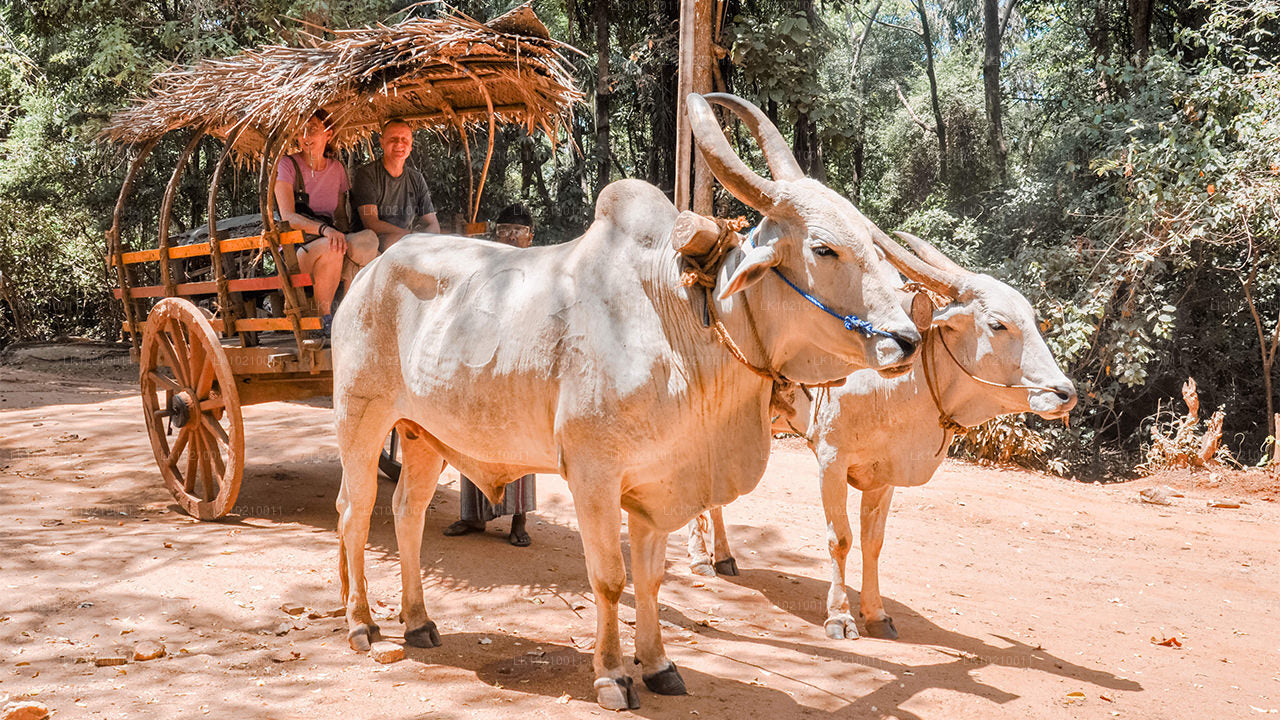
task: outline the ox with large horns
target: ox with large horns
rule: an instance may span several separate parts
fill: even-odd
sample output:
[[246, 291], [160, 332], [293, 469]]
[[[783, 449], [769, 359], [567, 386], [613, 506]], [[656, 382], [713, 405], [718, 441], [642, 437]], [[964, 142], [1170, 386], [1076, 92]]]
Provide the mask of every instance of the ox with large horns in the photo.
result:
[[[362, 270], [335, 318], [333, 334], [334, 404], [343, 478], [338, 500], [342, 587], [351, 647], [364, 650], [379, 633], [369, 610], [363, 557], [376, 494], [376, 465], [382, 441], [394, 426], [403, 435], [404, 470], [393, 497], [407, 643], [432, 647], [441, 641], [425, 607], [420, 571], [423, 519], [445, 461], [455, 466], [496, 502], [510, 481], [530, 472], [561, 473], [572, 493], [598, 613], [594, 657], [596, 700], [607, 709], [636, 708], [639, 701], [619, 646], [618, 603], [627, 579], [620, 541], [621, 511], [627, 510], [637, 617], [635, 647], [645, 686], [660, 694], [683, 694], [686, 686], [662, 647], [657, 602], [668, 535], [704, 509], [729, 502], [757, 485], [769, 454], [773, 378], [809, 383], [833, 382], [862, 367], [892, 373], [908, 367], [921, 338], [894, 295], [896, 278], [881, 268], [870, 241], [877, 231], [849, 202], [814, 180], [804, 178], [781, 137], [758, 109], [732, 96], [709, 96], [745, 118], [764, 149], [775, 178], [766, 181], [735, 156], [705, 99], [693, 94], [688, 102], [696, 143], [725, 187], [764, 216], [751, 249], [731, 248], [715, 273], [715, 293], [682, 284], [683, 259], [672, 247], [677, 210], [656, 187], [632, 179], [613, 183], [598, 197], [594, 222], [582, 237], [561, 245], [520, 250], [467, 237], [408, 236]], [[831, 318], [788, 287], [783, 277], [844, 316], [872, 324], [876, 332]], [[704, 298], [720, 323], [714, 330], [703, 323]]]
[[[797, 402], [797, 419], [780, 430], [803, 432], [819, 461], [822, 502], [827, 523], [831, 569], [826, 634], [834, 638], [859, 637], [845, 585], [845, 563], [853, 541], [846, 503], [850, 486], [862, 491], [860, 517], [862, 568], [860, 611], [870, 636], [896, 639], [897, 629], [885, 611], [879, 585], [879, 560], [893, 488], [919, 486], [930, 480], [945, 457], [954, 433], [999, 416], [1030, 411], [1046, 419], [1064, 418], [1078, 401], [1074, 386], [1059, 369], [1039, 331], [1034, 309], [1020, 293], [998, 279], [962, 268], [929, 243], [907, 233], [897, 233], [916, 252], [915, 256], [889, 237], [877, 234], [876, 243], [892, 265], [913, 281], [952, 301], [938, 310], [925, 303], [922, 309], [933, 314], [922, 348], [909, 373], [891, 378], [861, 371], [853, 373], [844, 386], [814, 393], [812, 402]], [[693, 572], [704, 575], [738, 573], [730, 550], [720, 507], [689, 525], [689, 545]], [[714, 559], [706, 544], [708, 526], [713, 534]], [[916, 303], [929, 302], [920, 294]]]

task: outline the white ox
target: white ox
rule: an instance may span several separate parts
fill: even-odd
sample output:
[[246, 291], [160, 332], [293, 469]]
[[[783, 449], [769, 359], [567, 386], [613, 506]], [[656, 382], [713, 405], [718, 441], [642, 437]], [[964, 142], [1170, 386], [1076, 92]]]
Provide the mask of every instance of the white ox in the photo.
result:
[[[593, 659], [598, 703], [609, 709], [638, 708], [638, 698], [619, 647], [617, 606], [627, 580], [620, 540], [621, 510], [627, 510], [636, 606], [636, 655], [646, 685], [657, 694], [684, 694], [684, 683], [662, 647], [657, 602], [668, 535], [705, 509], [729, 502], [757, 485], [769, 456], [771, 383], [735, 359], [702, 322], [702, 288], [681, 285], [682, 260], [670, 242], [677, 211], [658, 189], [640, 181], [619, 181], [601, 192], [592, 225], [582, 237], [562, 245], [521, 250], [466, 237], [408, 236], [364, 269], [335, 318], [333, 334], [334, 406], [343, 477], [338, 500], [342, 588], [351, 646], [362, 651], [379, 635], [369, 609], [363, 559], [376, 492], [376, 464], [382, 442], [394, 425], [403, 435], [403, 472], [393, 498], [407, 644], [430, 648], [440, 641], [424, 603], [419, 564], [424, 516], [444, 462], [454, 465], [495, 502], [511, 480], [532, 472], [561, 474], [573, 497], [597, 611], [597, 641]], [[778, 132], [757, 108], [734, 96], [689, 96], [689, 112], [698, 146], [722, 185], [764, 216], [753, 249], [733, 248], [718, 271], [713, 310], [749, 361], [799, 383], [837, 381], [860, 367], [904, 372], [921, 338], [890, 287], [898, 279], [876, 262], [871, 237], [883, 234], [841, 196], [803, 175]], [[733, 153], [706, 99], [731, 107], [752, 128], [773, 171], [773, 181], [757, 176]], [[775, 269], [843, 313], [854, 313], [888, 334], [865, 337], [812, 307], [770, 270]]]
[[[853, 538], [846, 504], [849, 485], [861, 491], [860, 530], [862, 577], [860, 608], [869, 636], [896, 639], [896, 626], [884, 610], [879, 584], [878, 559], [883, 545], [885, 526], [894, 487], [916, 487], [929, 481], [943, 461], [956, 429], [977, 425], [999, 416], [1030, 411], [1048, 419], [1064, 418], [1078, 401], [1074, 386], [1060, 370], [1040, 334], [1033, 308], [1021, 294], [996, 278], [962, 269], [930, 244], [905, 233], [897, 233], [919, 253], [917, 258], [891, 240], [876, 241], [891, 263], [910, 278], [954, 301], [935, 312], [910, 372], [890, 378], [862, 371], [854, 372], [844, 386], [816, 392], [811, 402], [800, 396], [793, 430], [803, 433], [818, 459], [831, 562], [831, 583], [827, 600], [826, 634], [834, 639], [859, 637], [845, 585], [845, 564]], [[707, 549], [708, 517], [700, 516], [688, 526], [692, 570], [700, 575], [738, 574], [728, 543], [720, 507], [709, 513], [714, 555]], [[932, 307], [931, 302], [922, 308], [925, 318]]]

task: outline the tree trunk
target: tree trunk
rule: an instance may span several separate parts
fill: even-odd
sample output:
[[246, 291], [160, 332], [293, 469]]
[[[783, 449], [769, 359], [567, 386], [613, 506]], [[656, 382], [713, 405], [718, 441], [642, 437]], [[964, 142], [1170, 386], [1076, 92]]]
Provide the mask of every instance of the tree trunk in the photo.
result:
[[[878, 0], [869, 14], [867, 22], [860, 36], [856, 41], [850, 69], [851, 85], [857, 89], [856, 97], [855, 136], [853, 142], [853, 156], [854, 162], [852, 184], [852, 202], [859, 203], [865, 155], [866, 106], [866, 84], [864, 78], [857, 72], [862, 50], [870, 35], [883, 0]], [[851, 41], [854, 26], [850, 21]]]
[[945, 126], [941, 108], [935, 71], [933, 45], [926, 9], [924, 5], [924, 0], [916, 0], [916, 7], [921, 21], [922, 37], [926, 52], [927, 74], [930, 86], [931, 101], [935, 122], [935, 131], [939, 144], [939, 178], [944, 187], [948, 182], [949, 177], [948, 168], [948, 152]]
[[825, 182], [826, 176], [822, 153], [821, 140], [816, 126], [806, 113], [799, 113], [795, 125], [795, 138], [793, 151], [802, 170], [810, 177]]
[[[1085, 30], [1093, 53], [1093, 61], [1095, 66], [1102, 64], [1110, 55], [1109, 26], [1106, 7], [1106, 3], [1101, 0], [1095, 0], [1094, 7], [1094, 20], [1092, 26]], [[1096, 100], [1100, 102], [1105, 102], [1109, 95], [1109, 87], [1104, 73], [1098, 73]]]
[[610, 175], [610, 119], [609, 114], [610, 94], [609, 61], [609, 44], [610, 30], [607, 0], [594, 0], [594, 17], [596, 33], [596, 105], [595, 109], [596, 133], [596, 180], [595, 193], [597, 197], [608, 183]]
[[1138, 67], [1144, 66], [1150, 50], [1150, 40], [1149, 36], [1152, 17], [1152, 0], [1128, 0], [1128, 13], [1132, 37], [1133, 60]]
[[[1266, 416], [1268, 435], [1274, 439], [1277, 432], [1277, 419], [1275, 415], [1272, 372], [1280, 343], [1280, 315], [1276, 319], [1276, 324], [1269, 339], [1252, 294], [1252, 290], [1258, 270], [1259, 260], [1250, 238], [1250, 252], [1251, 264], [1248, 278], [1239, 278], [1246, 303], [1254, 322], [1259, 346], [1261, 368], [1266, 407]], [[1280, 443], [1273, 440], [1269, 462], [1274, 463], [1280, 453]]]
[[1006, 172], [1007, 148], [1003, 137], [1000, 86], [1001, 54], [1001, 26], [998, 0], [983, 0], [984, 30], [984, 48], [983, 71], [985, 103], [988, 120], [988, 136], [991, 149], [1001, 180], [1004, 180]]

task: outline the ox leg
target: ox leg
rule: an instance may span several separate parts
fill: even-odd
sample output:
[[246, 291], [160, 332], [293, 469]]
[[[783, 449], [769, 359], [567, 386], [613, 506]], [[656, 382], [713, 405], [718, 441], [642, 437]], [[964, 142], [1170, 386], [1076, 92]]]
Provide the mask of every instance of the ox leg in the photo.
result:
[[633, 517], [629, 527], [636, 608], [636, 660], [642, 667], [642, 679], [650, 691], [664, 695], [683, 695], [687, 693], [685, 685], [676, 667], [665, 655], [658, 615], [658, 594], [664, 573], [668, 533], [659, 531], [646, 522]]
[[712, 564], [712, 556], [708, 549], [707, 537], [711, 530], [709, 514], [704, 512], [696, 516], [686, 527], [688, 538], [688, 553], [690, 557], [690, 569], [692, 573], [703, 576], [712, 577], [716, 574]]
[[715, 560], [715, 569], [718, 574], [729, 576], [738, 576], [739, 573], [735, 558], [732, 556], [727, 537], [723, 515], [722, 506], [717, 506], [710, 511], [713, 523]]
[[[339, 434], [343, 473], [341, 488], [336, 501], [340, 544], [340, 577], [348, 627], [348, 642], [356, 651], [367, 651], [372, 642], [380, 638], [379, 629], [373, 620], [368, 601], [366, 580], [364, 570], [364, 552], [368, 537], [371, 517], [377, 494], [377, 461], [382, 439], [386, 433], [367, 432], [367, 427], [340, 427]], [[367, 441], [368, 438], [376, 438], [376, 443]]]
[[829, 553], [831, 561], [831, 580], [827, 600], [828, 616], [824, 624], [826, 635], [835, 639], [858, 638], [856, 619], [851, 615], [849, 599], [845, 579], [846, 560], [852, 545], [852, 531], [846, 506], [848, 493], [847, 476], [847, 467], [842, 464], [823, 464], [821, 471], [823, 505], [827, 524]]
[[864, 618], [867, 634], [874, 638], [897, 639], [898, 633], [891, 618], [885, 612], [879, 586], [878, 569], [878, 560], [883, 544], [886, 524], [894, 487], [886, 485], [863, 491], [860, 514], [860, 537], [862, 560], [861, 612]]
[[402, 607], [401, 618], [405, 625], [405, 643], [415, 647], [435, 647], [440, 645], [440, 638], [436, 625], [430, 618], [425, 607], [421, 575], [420, 560], [425, 515], [443, 467], [443, 460], [416, 431], [401, 427], [403, 462], [402, 472], [393, 497], [393, 506], [402, 580]]
[[618, 624], [618, 604], [627, 579], [620, 541], [621, 510], [620, 505], [620, 489], [617, 483], [602, 482], [588, 487], [571, 480], [570, 487], [575, 503], [589, 579], [596, 601], [597, 629], [593, 663], [598, 704], [609, 710], [637, 709], [639, 701], [631, 679], [626, 673], [621, 652]]

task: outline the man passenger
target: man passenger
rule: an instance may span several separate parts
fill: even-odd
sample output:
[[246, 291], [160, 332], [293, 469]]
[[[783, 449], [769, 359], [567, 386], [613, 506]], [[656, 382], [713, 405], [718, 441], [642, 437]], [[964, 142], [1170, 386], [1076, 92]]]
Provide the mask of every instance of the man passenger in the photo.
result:
[[355, 173], [352, 191], [353, 203], [364, 227], [377, 233], [380, 241], [380, 250], [384, 251], [409, 232], [440, 233], [440, 227], [425, 179], [418, 169], [405, 165], [413, 146], [412, 128], [404, 120], [390, 120], [384, 125], [380, 134], [380, 144], [383, 151], [382, 158], [361, 166]]

